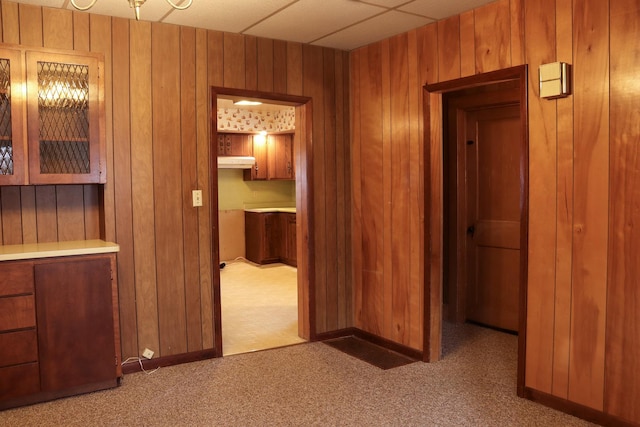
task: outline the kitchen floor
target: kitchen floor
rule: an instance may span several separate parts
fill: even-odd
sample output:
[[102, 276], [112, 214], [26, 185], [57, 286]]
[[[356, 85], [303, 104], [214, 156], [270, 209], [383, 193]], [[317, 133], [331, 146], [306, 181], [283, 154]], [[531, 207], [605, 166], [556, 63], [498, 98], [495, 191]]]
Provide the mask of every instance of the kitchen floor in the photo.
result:
[[243, 260], [237, 260], [232, 262], [227, 262], [225, 267], [221, 270], [221, 297], [223, 352], [224, 356], [261, 350], [305, 342], [298, 334], [297, 281], [297, 268], [278, 263], [259, 266]]

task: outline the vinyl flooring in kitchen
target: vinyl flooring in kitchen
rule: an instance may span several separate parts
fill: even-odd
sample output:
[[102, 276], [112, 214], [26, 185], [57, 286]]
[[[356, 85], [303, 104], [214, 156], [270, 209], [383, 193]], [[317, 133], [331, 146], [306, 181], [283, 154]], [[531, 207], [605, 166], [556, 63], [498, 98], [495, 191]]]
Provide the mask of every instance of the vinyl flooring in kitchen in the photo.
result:
[[285, 346], [305, 342], [298, 334], [297, 281], [297, 268], [282, 264], [272, 264], [260, 266], [241, 260], [227, 262], [225, 267], [221, 270], [221, 297], [223, 352], [224, 356]]

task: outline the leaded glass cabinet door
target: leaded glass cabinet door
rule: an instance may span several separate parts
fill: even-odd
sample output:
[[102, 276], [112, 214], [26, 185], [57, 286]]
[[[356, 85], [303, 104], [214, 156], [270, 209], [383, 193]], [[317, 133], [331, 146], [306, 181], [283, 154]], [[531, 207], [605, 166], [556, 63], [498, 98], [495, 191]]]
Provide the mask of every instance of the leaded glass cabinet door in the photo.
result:
[[0, 48], [0, 185], [22, 185], [27, 183], [27, 145], [24, 133], [25, 115], [24, 92], [24, 72], [22, 55], [19, 50]]
[[28, 108], [29, 176], [31, 184], [106, 183], [106, 169], [104, 163], [104, 141], [101, 131], [103, 112], [102, 66], [98, 57], [36, 52], [27, 52]]

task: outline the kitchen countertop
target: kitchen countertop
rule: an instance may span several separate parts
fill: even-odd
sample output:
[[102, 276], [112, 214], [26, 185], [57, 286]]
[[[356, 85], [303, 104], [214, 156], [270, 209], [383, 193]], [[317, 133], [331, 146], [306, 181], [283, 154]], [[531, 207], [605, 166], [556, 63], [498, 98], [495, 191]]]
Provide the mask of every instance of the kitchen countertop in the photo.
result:
[[84, 240], [80, 241], [55, 242], [47, 243], [24, 244], [14, 245], [0, 245], [0, 261], [22, 260], [66, 256], [112, 253], [119, 251], [119, 246], [120, 245], [102, 240]]
[[251, 208], [245, 209], [245, 212], [264, 213], [282, 212], [285, 213], [296, 213], [296, 208], [294, 207], [275, 207], [271, 208]]

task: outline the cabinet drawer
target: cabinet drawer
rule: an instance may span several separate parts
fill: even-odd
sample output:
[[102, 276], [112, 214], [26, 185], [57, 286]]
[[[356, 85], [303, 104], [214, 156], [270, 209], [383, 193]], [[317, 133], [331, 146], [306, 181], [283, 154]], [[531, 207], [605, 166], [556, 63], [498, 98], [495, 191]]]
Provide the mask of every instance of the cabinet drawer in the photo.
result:
[[9, 330], [27, 328], [35, 326], [35, 312], [34, 295], [24, 295], [26, 296], [8, 297], [0, 298], [0, 332]]
[[3, 263], [0, 267], [0, 297], [5, 296], [12, 295], [33, 293], [34, 287], [33, 281], [34, 275], [34, 268], [32, 262], [20, 262], [16, 263]]
[[29, 364], [0, 368], [0, 401], [20, 397], [39, 392], [40, 390], [39, 368], [37, 363], [29, 363]]
[[37, 361], [37, 336], [35, 328], [30, 330], [20, 331], [0, 334], [0, 359], [0, 367], [3, 367]]

